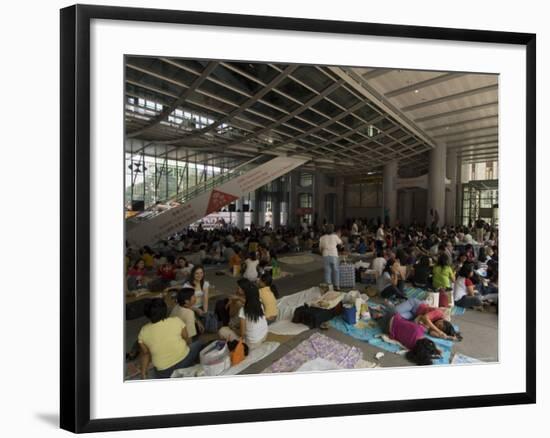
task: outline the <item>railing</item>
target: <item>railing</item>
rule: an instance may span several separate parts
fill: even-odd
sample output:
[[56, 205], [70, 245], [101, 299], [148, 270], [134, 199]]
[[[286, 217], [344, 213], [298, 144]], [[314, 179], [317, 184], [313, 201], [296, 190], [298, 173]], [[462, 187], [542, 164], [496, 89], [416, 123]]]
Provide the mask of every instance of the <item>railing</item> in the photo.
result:
[[134, 216], [127, 219], [127, 223], [140, 223], [149, 220], [156, 216], [179, 206], [198, 196], [215, 188], [232, 179], [241, 175], [248, 170], [247, 166], [259, 159], [261, 155], [243, 163], [227, 172], [208, 179], [203, 183], [199, 183], [182, 193], [170, 199], [165, 201], [160, 205], [154, 205]]

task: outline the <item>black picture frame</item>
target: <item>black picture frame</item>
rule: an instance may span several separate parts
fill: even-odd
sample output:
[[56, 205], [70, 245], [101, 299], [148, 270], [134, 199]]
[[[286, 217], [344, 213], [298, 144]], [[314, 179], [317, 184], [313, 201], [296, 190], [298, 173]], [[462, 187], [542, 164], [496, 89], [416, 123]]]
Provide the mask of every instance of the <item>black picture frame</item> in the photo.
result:
[[[536, 34], [365, 23], [292, 18], [102, 6], [77, 5], [61, 9], [60, 31], [61, 153], [61, 273], [61, 348], [60, 427], [76, 433], [263, 421], [448, 409], [536, 403], [536, 393], [536, 167]], [[516, 393], [346, 404], [200, 413], [121, 418], [90, 419], [90, 210], [90, 23], [92, 19], [120, 20], [298, 31], [446, 40], [450, 41], [500, 43], [526, 46], [526, 156], [527, 160], [526, 203], [526, 357], [526, 392]]]

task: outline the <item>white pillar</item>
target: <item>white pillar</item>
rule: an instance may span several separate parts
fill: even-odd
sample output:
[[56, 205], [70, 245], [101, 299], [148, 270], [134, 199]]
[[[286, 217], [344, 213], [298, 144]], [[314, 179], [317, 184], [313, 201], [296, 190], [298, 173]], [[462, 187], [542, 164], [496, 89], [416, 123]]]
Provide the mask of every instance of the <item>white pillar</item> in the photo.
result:
[[244, 227], [245, 222], [244, 218], [245, 214], [243, 210], [244, 202], [243, 198], [239, 198], [236, 202], [236, 219], [235, 224], [239, 229], [243, 229]]
[[383, 171], [383, 214], [382, 221], [385, 222], [385, 217], [389, 216], [390, 225], [394, 225], [397, 218], [397, 196], [396, 183], [398, 172], [398, 164], [396, 160], [385, 165]]
[[445, 223], [448, 225], [455, 225], [456, 217], [456, 203], [457, 181], [457, 153], [456, 149], [447, 150], [446, 167], [446, 173], [447, 177], [450, 181], [449, 191], [446, 191], [445, 218]]
[[[427, 217], [426, 221], [428, 225], [431, 225], [437, 211], [438, 220], [436, 226], [442, 226], [445, 219], [445, 184], [446, 162], [446, 145], [436, 145], [436, 147], [430, 151], [429, 173], [428, 180], [428, 194]], [[434, 216], [432, 217], [429, 210], [433, 210]]]

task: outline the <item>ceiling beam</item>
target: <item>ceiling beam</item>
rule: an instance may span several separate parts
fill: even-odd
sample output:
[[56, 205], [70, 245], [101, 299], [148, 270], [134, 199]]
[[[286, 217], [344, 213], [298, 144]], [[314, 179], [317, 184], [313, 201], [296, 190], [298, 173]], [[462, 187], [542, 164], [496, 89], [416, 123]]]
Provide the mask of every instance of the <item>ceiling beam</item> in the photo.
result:
[[498, 150], [498, 143], [487, 143], [487, 144], [481, 147], [469, 146], [465, 146], [462, 148], [456, 148], [457, 154], [459, 154], [466, 151], [481, 151], [487, 149], [493, 149]]
[[149, 130], [168, 118], [171, 113], [185, 101], [190, 94], [200, 87], [209, 75], [216, 69], [220, 62], [210, 62], [198, 78], [197, 77], [189, 87], [185, 89], [171, 105], [166, 107], [145, 126], [132, 132], [127, 133], [128, 138], [135, 137]]
[[363, 79], [367, 80], [371, 80], [386, 74], [392, 71], [393, 71], [393, 69], [381, 68], [377, 68], [373, 70], [362, 75], [361, 75]]
[[462, 98], [484, 93], [498, 90], [498, 84], [493, 84], [495, 85], [491, 85], [468, 90], [461, 92], [426, 101], [411, 105], [401, 108], [401, 110], [406, 112], [431, 106], [436, 105], [454, 100], [462, 99]]
[[362, 96], [365, 97], [375, 105], [383, 112], [387, 114], [413, 133], [413, 134], [432, 147], [435, 147], [436, 143], [431, 137], [411, 120], [398, 108], [389, 101], [386, 97], [371, 86], [354, 69], [346, 69], [338, 67], [327, 67], [331, 72], [346, 80], [349, 86]]
[[462, 150], [457, 153], [457, 156], [461, 156], [466, 155], [472, 153], [485, 153], [489, 151], [492, 152], [498, 152], [498, 146], [493, 146], [489, 147], [479, 148], [474, 149]]
[[457, 122], [428, 127], [424, 128], [429, 131], [433, 131], [443, 129], [464, 125], [490, 119], [497, 118], [498, 118], [498, 115], [489, 115], [491, 116], [487, 116], [473, 119], [469, 119]]
[[411, 84], [389, 92], [385, 93], [386, 98], [391, 98], [395, 97], [411, 92], [425, 88], [461, 77], [465, 75], [465, 73], [446, 73], [439, 76], [426, 80]]
[[[434, 136], [434, 138], [442, 138], [460, 136], [470, 133], [489, 130], [492, 129], [492, 130], [496, 129], [498, 130], [498, 125], [493, 125], [495, 126], [491, 126], [482, 128], [476, 128], [467, 130], [459, 131], [451, 133], [447, 133], [441, 134]], [[497, 134], [493, 134], [498, 136], [498, 132], [497, 131]]]
[[[464, 145], [474, 145], [483, 144], [487, 142], [498, 142], [498, 134], [490, 134], [488, 135], [484, 135], [451, 141], [447, 142], [447, 148], [451, 148], [460, 147]], [[478, 143], [474, 141], [479, 140]], [[473, 141], [476, 143], [469, 143]]]
[[213, 123], [202, 129], [197, 130], [183, 136], [182, 138], [171, 141], [171, 144], [177, 144], [181, 142], [184, 142], [192, 138], [208, 133], [223, 124], [232, 122], [233, 118], [243, 113], [255, 104], [267, 94], [271, 91], [298, 67], [297, 65], [290, 65], [283, 72], [278, 75], [270, 82], [258, 92], [243, 103], [237, 108], [231, 111], [223, 117]]
[[445, 112], [439, 112], [436, 114], [431, 115], [414, 119], [414, 122], [418, 123], [422, 123], [433, 120], [439, 119], [466, 113], [474, 111], [481, 110], [493, 107], [498, 105], [498, 101], [494, 101], [489, 103], [473, 106]]

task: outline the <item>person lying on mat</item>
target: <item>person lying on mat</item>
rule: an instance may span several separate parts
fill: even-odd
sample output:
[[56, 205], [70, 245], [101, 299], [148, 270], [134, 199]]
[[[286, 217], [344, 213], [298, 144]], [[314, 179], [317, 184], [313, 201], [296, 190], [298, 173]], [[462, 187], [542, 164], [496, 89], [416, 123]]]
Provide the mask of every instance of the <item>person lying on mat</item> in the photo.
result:
[[240, 320], [239, 336], [229, 327], [226, 326], [221, 328], [218, 333], [221, 338], [230, 341], [242, 338], [249, 347], [251, 349], [258, 347], [266, 339], [268, 331], [268, 326], [263, 307], [261, 303], [258, 287], [249, 280], [243, 278], [238, 280], [239, 288], [244, 292], [245, 300], [244, 305], [239, 311], [239, 322]]
[[444, 319], [444, 314], [441, 309], [432, 307], [423, 301], [416, 298], [410, 298], [394, 307], [388, 300], [386, 303], [390, 308], [407, 320], [414, 320], [428, 329], [431, 335], [439, 338], [456, 341], [457, 340], [462, 340], [461, 334], [455, 330], [453, 324]]
[[141, 354], [141, 379], [147, 378], [149, 365], [152, 361], [157, 378], [170, 378], [174, 370], [191, 366], [196, 362], [203, 345], [202, 341], [191, 342], [184, 322], [176, 317], [167, 317], [167, 307], [165, 301], [158, 298], [150, 301], [146, 307], [144, 313], [150, 321], [141, 328], [138, 338]]
[[435, 346], [434, 342], [426, 337], [426, 328], [420, 324], [405, 319], [398, 313], [390, 309], [386, 309], [382, 312], [375, 311], [370, 309], [371, 316], [376, 321], [383, 332], [393, 339], [399, 342], [409, 350], [406, 354], [407, 359], [418, 365], [429, 365], [433, 364], [433, 359], [441, 357], [442, 352]]

